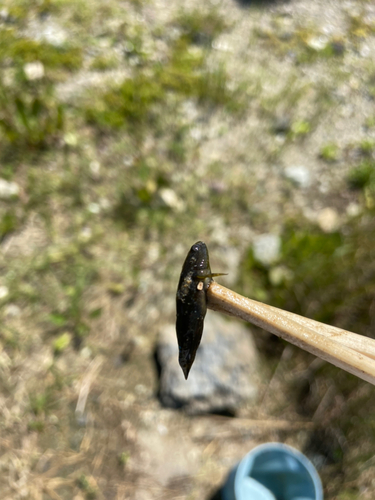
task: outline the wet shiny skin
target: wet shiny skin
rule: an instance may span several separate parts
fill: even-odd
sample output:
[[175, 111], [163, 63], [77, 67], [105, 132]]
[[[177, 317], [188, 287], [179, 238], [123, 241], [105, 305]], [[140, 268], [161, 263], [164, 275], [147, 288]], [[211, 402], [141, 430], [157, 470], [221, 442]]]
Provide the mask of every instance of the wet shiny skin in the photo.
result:
[[184, 262], [181, 273], [176, 296], [177, 315], [176, 322], [176, 329], [179, 348], [179, 362], [184, 374], [186, 380], [194, 361], [202, 336], [204, 320], [207, 310], [206, 297], [206, 293], [213, 277], [220, 274], [212, 274], [209, 263], [209, 258], [207, 246], [202, 242], [198, 240], [191, 248]]

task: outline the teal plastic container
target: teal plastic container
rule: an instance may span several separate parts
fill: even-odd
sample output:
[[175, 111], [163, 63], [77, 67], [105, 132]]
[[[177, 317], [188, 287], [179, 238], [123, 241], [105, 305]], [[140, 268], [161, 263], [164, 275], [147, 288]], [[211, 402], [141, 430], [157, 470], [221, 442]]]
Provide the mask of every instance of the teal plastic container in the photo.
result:
[[247, 454], [231, 472], [222, 490], [222, 500], [323, 500], [323, 491], [320, 478], [314, 466], [302, 453], [292, 447], [279, 443], [268, 443], [257, 447]]

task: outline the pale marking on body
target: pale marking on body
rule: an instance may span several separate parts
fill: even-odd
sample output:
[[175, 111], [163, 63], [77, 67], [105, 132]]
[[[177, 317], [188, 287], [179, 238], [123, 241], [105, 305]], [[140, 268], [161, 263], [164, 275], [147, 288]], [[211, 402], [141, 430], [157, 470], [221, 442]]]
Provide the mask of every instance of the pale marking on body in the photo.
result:
[[202, 290], [203, 290], [204, 285], [203, 281], [200, 281], [197, 285], [197, 290], [201, 291]]

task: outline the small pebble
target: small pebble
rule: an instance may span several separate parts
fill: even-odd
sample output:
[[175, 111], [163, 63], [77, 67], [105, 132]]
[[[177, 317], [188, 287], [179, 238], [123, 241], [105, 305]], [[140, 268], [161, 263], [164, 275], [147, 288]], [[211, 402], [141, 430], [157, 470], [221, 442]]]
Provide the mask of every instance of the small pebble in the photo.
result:
[[15, 317], [20, 315], [21, 311], [21, 309], [15, 304], [8, 304], [5, 308], [4, 312], [6, 317]]
[[13, 197], [17, 197], [19, 195], [20, 189], [18, 185], [14, 182], [10, 182], [0, 178], [0, 199], [5, 200], [7, 200]]
[[183, 202], [181, 201], [173, 190], [168, 188], [164, 188], [159, 191], [159, 193], [160, 197], [165, 204], [166, 205], [178, 211], [182, 210], [184, 206]]
[[327, 37], [323, 36], [317, 36], [319, 37], [314, 37], [309, 40], [308, 39], [307, 45], [311, 48], [317, 51], [320, 51], [324, 49], [327, 45], [328, 41]]
[[64, 135], [64, 141], [66, 145], [73, 147], [77, 145], [78, 143], [78, 139], [76, 135], [72, 133], [68, 133]]
[[327, 207], [320, 211], [318, 215], [318, 223], [320, 227], [324, 232], [329, 233], [333, 232], [338, 228], [339, 224], [339, 216], [337, 212], [333, 208]]
[[284, 172], [284, 176], [300, 187], [305, 188], [309, 187], [311, 181], [310, 172], [306, 167], [302, 166], [292, 166], [286, 168]]
[[92, 353], [91, 349], [87, 346], [85, 346], [80, 352], [81, 357], [85, 359], [89, 359], [92, 355]]
[[38, 80], [44, 77], [45, 74], [44, 67], [43, 63], [39, 61], [33, 61], [35, 62], [26, 63], [23, 67], [24, 72], [27, 79], [30, 81]]
[[8, 296], [9, 292], [9, 291], [8, 287], [4, 286], [0, 286], [0, 300], [6, 298]]
[[361, 208], [359, 204], [353, 202], [349, 204], [346, 210], [346, 212], [349, 217], [354, 217], [358, 216], [361, 212]]
[[281, 244], [281, 240], [278, 235], [270, 234], [263, 234], [258, 236], [254, 239], [253, 246], [253, 250], [254, 258], [261, 263], [265, 265], [269, 265], [276, 261], [280, 256]]
[[90, 203], [87, 208], [88, 208], [88, 211], [93, 214], [98, 214], [100, 212], [101, 208], [99, 204], [97, 203]]

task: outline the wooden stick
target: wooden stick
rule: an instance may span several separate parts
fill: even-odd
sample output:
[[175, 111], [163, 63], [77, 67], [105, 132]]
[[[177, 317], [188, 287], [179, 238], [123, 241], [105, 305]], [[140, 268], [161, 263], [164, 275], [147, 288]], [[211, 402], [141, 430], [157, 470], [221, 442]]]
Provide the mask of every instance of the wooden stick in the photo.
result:
[[212, 281], [207, 292], [208, 308], [225, 313], [232, 316], [238, 317], [270, 332], [307, 351], [375, 385], [375, 340], [309, 319], [244, 297]]

